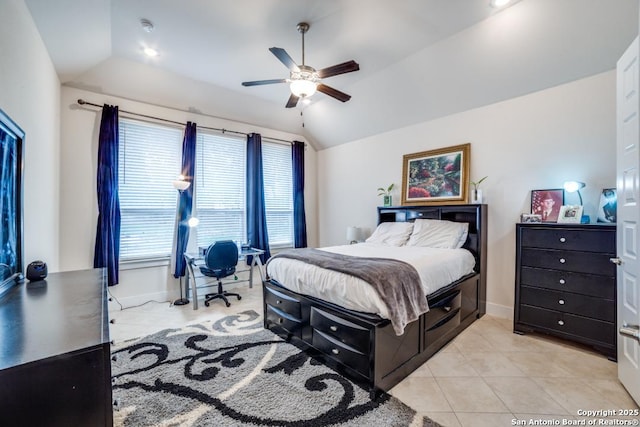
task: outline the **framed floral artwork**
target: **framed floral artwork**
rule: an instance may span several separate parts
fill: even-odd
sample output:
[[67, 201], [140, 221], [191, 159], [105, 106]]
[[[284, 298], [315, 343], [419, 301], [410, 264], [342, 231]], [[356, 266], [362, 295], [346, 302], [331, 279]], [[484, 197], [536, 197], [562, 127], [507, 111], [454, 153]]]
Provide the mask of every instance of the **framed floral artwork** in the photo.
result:
[[405, 155], [403, 157], [402, 200], [402, 205], [457, 204], [466, 204], [468, 199], [470, 156], [470, 143], [460, 145]]

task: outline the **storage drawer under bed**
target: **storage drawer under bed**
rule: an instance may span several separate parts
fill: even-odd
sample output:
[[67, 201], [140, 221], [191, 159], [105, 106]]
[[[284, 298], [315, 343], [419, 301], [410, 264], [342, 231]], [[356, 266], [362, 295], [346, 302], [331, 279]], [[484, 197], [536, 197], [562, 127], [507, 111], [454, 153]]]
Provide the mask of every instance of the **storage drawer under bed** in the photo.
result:
[[364, 353], [339, 341], [333, 337], [318, 330], [314, 329], [313, 334], [312, 343], [313, 347], [325, 354], [362, 374], [368, 378], [370, 374], [369, 358], [368, 352]]
[[278, 326], [284, 329], [296, 337], [301, 338], [302, 324], [302, 319], [296, 318], [285, 312], [268, 304], [267, 303], [265, 312], [266, 324], [270, 324]]
[[266, 286], [264, 289], [264, 299], [267, 305], [276, 308], [294, 318], [299, 319], [301, 318], [301, 303], [297, 299], [271, 287]]
[[370, 338], [371, 334], [370, 329], [361, 326], [316, 307], [311, 307], [310, 322], [313, 329], [324, 333], [343, 343], [348, 346], [364, 353], [368, 353], [370, 348]]

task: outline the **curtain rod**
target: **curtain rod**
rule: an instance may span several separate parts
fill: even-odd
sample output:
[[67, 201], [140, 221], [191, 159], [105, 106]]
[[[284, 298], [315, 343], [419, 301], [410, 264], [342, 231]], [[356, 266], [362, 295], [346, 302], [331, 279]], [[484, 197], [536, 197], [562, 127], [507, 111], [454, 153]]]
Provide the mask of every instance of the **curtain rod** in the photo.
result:
[[[137, 116], [170, 123], [179, 125], [186, 126], [186, 123], [175, 121], [168, 119], [158, 117], [119, 109], [121, 112]], [[247, 136], [247, 133], [238, 131], [230, 130], [222, 128], [218, 128], [202, 126], [196, 126], [200, 129], [212, 130], [221, 132], [222, 133], [230, 133], [234, 134]], [[86, 101], [82, 99], [78, 99], [77, 102], [80, 105], [88, 105], [101, 108], [104, 106]], [[265, 137], [263, 138], [270, 140], [276, 141], [289, 144], [294, 142], [286, 140], [270, 137]]]

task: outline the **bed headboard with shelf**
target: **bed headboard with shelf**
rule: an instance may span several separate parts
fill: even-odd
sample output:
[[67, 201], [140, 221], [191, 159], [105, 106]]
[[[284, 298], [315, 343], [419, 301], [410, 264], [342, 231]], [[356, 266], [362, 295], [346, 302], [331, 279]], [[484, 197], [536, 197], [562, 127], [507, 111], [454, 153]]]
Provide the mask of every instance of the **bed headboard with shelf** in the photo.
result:
[[485, 289], [487, 257], [487, 204], [469, 204], [467, 205], [412, 206], [378, 207], [378, 224], [384, 222], [402, 222], [413, 221], [416, 219], [435, 219], [452, 221], [457, 222], [465, 222], [469, 224], [469, 231], [467, 240], [462, 248], [468, 249], [474, 256], [476, 260], [475, 271], [481, 274], [482, 279], [481, 288]]

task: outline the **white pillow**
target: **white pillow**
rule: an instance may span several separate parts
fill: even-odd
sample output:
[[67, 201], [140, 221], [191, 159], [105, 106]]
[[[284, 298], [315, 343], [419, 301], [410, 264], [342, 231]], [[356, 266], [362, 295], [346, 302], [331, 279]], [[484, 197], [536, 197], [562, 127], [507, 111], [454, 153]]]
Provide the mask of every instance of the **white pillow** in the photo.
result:
[[384, 222], [379, 225], [371, 236], [364, 241], [371, 243], [384, 244], [390, 246], [401, 246], [405, 245], [413, 229], [413, 223], [409, 222]]
[[416, 246], [438, 248], [452, 249], [461, 248], [466, 241], [468, 234], [468, 223], [453, 222], [444, 220], [424, 219], [415, 219], [413, 231], [406, 246]]

